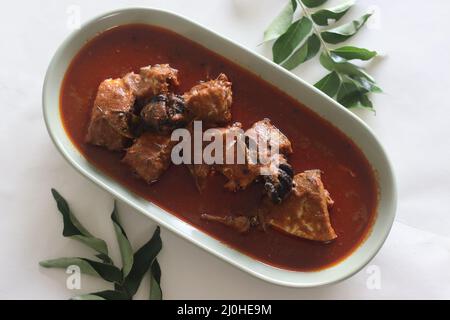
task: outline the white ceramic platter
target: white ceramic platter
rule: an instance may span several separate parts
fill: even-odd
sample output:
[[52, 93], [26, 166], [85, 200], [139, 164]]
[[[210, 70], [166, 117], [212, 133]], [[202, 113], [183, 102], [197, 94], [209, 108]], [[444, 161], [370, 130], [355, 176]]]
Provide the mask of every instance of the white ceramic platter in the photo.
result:
[[[56, 146], [69, 163], [85, 176], [109, 192], [117, 198], [129, 204], [162, 226], [237, 267], [264, 280], [281, 285], [297, 287], [313, 287], [333, 283], [349, 277], [365, 266], [376, 254], [386, 239], [394, 219], [396, 207], [396, 189], [392, 167], [382, 146], [368, 127], [356, 116], [315, 88], [267, 59], [181, 16], [165, 11], [143, 8], [132, 8], [107, 13], [91, 20], [67, 38], [54, 55], [47, 72], [43, 90], [43, 107], [45, 121], [50, 135]], [[368, 237], [352, 254], [338, 264], [323, 270], [312, 272], [297, 272], [280, 269], [260, 262], [231, 248], [144, 199], [137, 196], [111, 178], [103, 174], [87, 161], [72, 143], [65, 131], [60, 116], [59, 100], [60, 90], [65, 73], [72, 59], [86, 42], [101, 32], [112, 27], [132, 23], [142, 23], [166, 28], [202, 45], [258, 75], [263, 79], [279, 88], [333, 124], [353, 140], [363, 152], [376, 172], [380, 191], [380, 196], [376, 220]]]

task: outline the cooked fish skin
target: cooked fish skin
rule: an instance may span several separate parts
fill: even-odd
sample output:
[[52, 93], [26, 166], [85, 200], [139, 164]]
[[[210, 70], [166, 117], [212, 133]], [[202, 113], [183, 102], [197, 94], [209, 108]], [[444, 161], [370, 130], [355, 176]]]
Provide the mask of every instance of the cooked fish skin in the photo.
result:
[[259, 167], [260, 174], [264, 183], [264, 191], [274, 203], [280, 203], [291, 191], [293, 183], [293, 169], [285, 157], [293, 152], [292, 145], [289, 139], [276, 127], [271, 123], [270, 119], [266, 118], [256, 122], [245, 132], [247, 146], [249, 149], [249, 153], [252, 157], [252, 163], [257, 162]]
[[122, 161], [131, 167], [138, 176], [150, 184], [158, 180], [163, 173], [167, 170], [170, 165], [171, 161], [170, 157], [172, 148], [174, 144], [169, 135], [164, 135], [148, 132], [146, 132], [136, 139], [133, 145], [126, 150], [126, 154]]
[[[264, 186], [264, 191], [267, 196], [271, 199], [273, 203], [277, 204], [282, 202], [292, 191], [293, 183], [293, 170], [291, 166], [287, 161], [283, 155], [279, 154], [274, 156], [273, 156], [268, 170], [270, 174], [265, 173], [263, 176]], [[267, 170], [266, 166], [263, 170]]]
[[229, 124], [232, 117], [231, 111], [232, 99], [232, 83], [228, 79], [226, 75], [222, 73], [216, 79], [204, 82], [201, 83], [193, 87], [187, 92], [183, 96], [187, 106], [192, 112], [197, 120], [201, 120], [205, 128], [217, 127]]
[[329, 214], [329, 208], [332, 203], [329, 193], [325, 188], [321, 179], [321, 170], [309, 170], [294, 176], [294, 186], [292, 191], [286, 199], [278, 205], [270, 201], [264, 201], [262, 211], [265, 215], [264, 219], [266, 223], [276, 229], [295, 236], [315, 241], [327, 242], [336, 239], [337, 235], [332, 227]]
[[121, 150], [126, 147], [132, 137], [130, 126], [130, 120], [132, 116], [132, 111], [135, 100], [135, 97], [130, 87], [121, 79], [105, 79], [99, 86], [92, 111], [86, 139], [88, 143], [99, 146], [103, 146], [110, 150], [115, 151]]
[[177, 128], [185, 126], [189, 120], [189, 115], [185, 106], [184, 100], [182, 96], [176, 95], [171, 93], [169, 94], [160, 94], [154, 97], [146, 104], [144, 106], [140, 112], [140, 115], [143, 121], [149, 129], [158, 132], [167, 133], [172, 131]]

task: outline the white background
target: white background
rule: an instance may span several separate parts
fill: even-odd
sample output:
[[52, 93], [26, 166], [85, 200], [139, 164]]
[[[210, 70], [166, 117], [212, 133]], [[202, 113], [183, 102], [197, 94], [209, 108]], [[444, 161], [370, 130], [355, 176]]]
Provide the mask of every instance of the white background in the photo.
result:
[[[373, 97], [377, 112], [357, 111], [358, 115], [372, 127], [385, 146], [394, 164], [399, 190], [399, 204], [396, 221], [387, 242], [371, 264], [378, 266], [381, 273], [381, 290], [371, 290], [366, 286], [369, 275], [367, 268], [345, 282], [328, 287], [304, 290], [280, 287], [266, 283], [234, 268], [167, 231], [162, 231], [164, 247], [160, 255], [163, 273], [162, 286], [166, 298], [243, 298], [288, 299], [371, 298], [450, 298], [450, 159], [450, 107], [448, 95], [450, 88], [450, 37], [450, 2], [445, 0], [418, 1], [414, 0], [361, 0], [344, 21], [357, 17], [370, 7], [378, 13], [371, 23], [352, 40], [352, 44], [379, 50], [384, 55], [369, 65], [368, 69], [377, 78], [386, 93]], [[82, 290], [70, 291], [65, 286], [66, 274], [60, 270], [49, 270], [38, 267], [38, 260], [69, 255], [88, 255], [92, 253], [80, 244], [61, 237], [62, 222], [50, 194], [50, 188], [55, 187], [65, 196], [80, 219], [94, 234], [107, 240], [116, 261], [120, 260], [109, 216], [113, 200], [111, 196], [81, 176], [64, 161], [50, 141], [45, 128], [41, 110], [41, 89], [46, 68], [56, 48], [70, 32], [67, 9], [72, 5], [79, 5], [82, 22], [106, 11], [127, 6], [150, 6], [168, 9], [184, 15], [266, 56], [270, 57], [270, 46], [256, 46], [261, 42], [263, 30], [287, 0], [94, 1], [80, 0], [28, 1], [16, 0], [4, 2], [0, 11], [0, 37], [2, 44], [0, 55], [0, 97], [2, 113], [0, 120], [1, 165], [0, 170], [0, 298], [66, 299], [72, 296], [109, 287], [102, 282], [90, 277], [82, 277]], [[124, 204], [120, 204], [118, 209], [135, 249], [152, 235], [154, 223]], [[325, 73], [314, 59], [294, 72], [307, 81], [315, 82]], [[145, 299], [148, 293], [146, 281], [137, 298]]]

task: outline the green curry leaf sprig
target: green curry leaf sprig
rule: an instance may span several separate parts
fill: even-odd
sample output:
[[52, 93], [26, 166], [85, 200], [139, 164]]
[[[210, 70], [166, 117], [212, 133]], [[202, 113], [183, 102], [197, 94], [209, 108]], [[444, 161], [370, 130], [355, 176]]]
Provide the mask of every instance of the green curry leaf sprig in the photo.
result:
[[[361, 107], [373, 109], [373, 105], [369, 98], [370, 93], [381, 93], [380, 89], [373, 78], [359, 66], [349, 61], [353, 60], [368, 61], [375, 57], [377, 52], [353, 46], [335, 46], [353, 37], [364, 25], [371, 15], [370, 13], [364, 15], [359, 18], [336, 27], [331, 26], [346, 14], [355, 3], [355, 0], [348, 0], [336, 6], [327, 8], [319, 7], [325, 4], [328, 0], [290, 0], [269, 26], [264, 33], [264, 42], [275, 40], [272, 47], [273, 61], [287, 69], [291, 70], [316, 56], [320, 53], [320, 64], [330, 72], [315, 84], [316, 87], [348, 108]], [[301, 9], [300, 18], [294, 22], [294, 15], [297, 9]]]
[[52, 194], [57, 204], [58, 210], [62, 214], [64, 226], [63, 231], [63, 236], [79, 241], [97, 252], [96, 257], [99, 261], [85, 258], [75, 257], [67, 257], [42, 261], [41, 260], [40, 265], [47, 268], [66, 268], [72, 265], [77, 265], [80, 269], [81, 273], [99, 277], [108, 282], [113, 283], [115, 289], [102, 291], [75, 297], [72, 299], [79, 300], [131, 300], [137, 291], [142, 280], [146, 273], [150, 271], [150, 300], [162, 300], [162, 293], [160, 285], [161, 277], [161, 270], [157, 258], [162, 246], [159, 226], [155, 231], [151, 239], [133, 254], [133, 250], [126, 234], [120, 222], [115, 202], [111, 218], [119, 246], [122, 262], [122, 268], [116, 267], [109, 256], [106, 242], [93, 236], [78, 220], [71, 211], [67, 202], [55, 189], [52, 189]]

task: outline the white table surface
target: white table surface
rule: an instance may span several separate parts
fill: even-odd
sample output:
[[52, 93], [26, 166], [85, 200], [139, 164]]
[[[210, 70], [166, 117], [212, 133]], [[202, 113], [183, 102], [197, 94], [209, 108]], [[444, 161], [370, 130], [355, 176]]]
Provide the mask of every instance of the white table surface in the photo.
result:
[[[214, 257], [166, 230], [162, 230], [164, 247], [159, 257], [163, 271], [162, 288], [167, 299], [198, 298], [324, 299], [335, 298], [377, 299], [408, 298], [450, 298], [450, 166], [450, 105], [448, 98], [450, 87], [450, 37], [450, 2], [443, 0], [420, 1], [416, 0], [361, 0], [347, 18], [356, 17], [370, 6], [378, 16], [350, 42], [356, 45], [376, 49], [384, 55], [369, 66], [370, 71], [377, 79], [386, 92], [373, 98], [378, 112], [357, 111], [358, 115], [372, 127], [385, 146], [394, 164], [399, 190], [399, 203], [396, 221], [386, 244], [370, 265], [376, 265], [381, 275], [381, 289], [367, 287], [371, 269], [366, 268], [353, 277], [337, 285], [307, 290], [286, 288], [266, 283], [249, 275]], [[0, 119], [1, 164], [0, 169], [0, 299], [66, 299], [72, 296], [109, 287], [101, 281], [90, 277], [82, 277], [82, 290], [68, 290], [64, 271], [43, 269], [38, 266], [39, 260], [68, 255], [87, 255], [92, 253], [80, 244], [61, 236], [62, 222], [50, 194], [50, 188], [55, 187], [68, 199], [78, 217], [94, 233], [108, 242], [116, 262], [120, 260], [109, 216], [113, 200], [111, 196], [80, 175], [66, 163], [53, 146], [46, 131], [41, 110], [41, 89], [46, 68], [55, 49], [71, 31], [67, 26], [71, 5], [78, 5], [82, 22], [106, 11], [127, 6], [150, 6], [168, 9], [184, 15], [266, 56], [270, 56], [270, 46], [258, 46], [264, 29], [287, 0], [244, 0], [112, 1], [60, 0], [32, 1], [16, 0], [3, 3], [0, 12], [2, 49], [0, 53], [0, 98], [3, 115]], [[140, 246], [153, 233], [154, 223], [124, 204], [119, 204], [120, 214], [134, 247]], [[296, 75], [314, 83], [324, 72], [315, 60], [295, 70]], [[136, 297], [146, 299], [148, 290], [146, 281]]]

